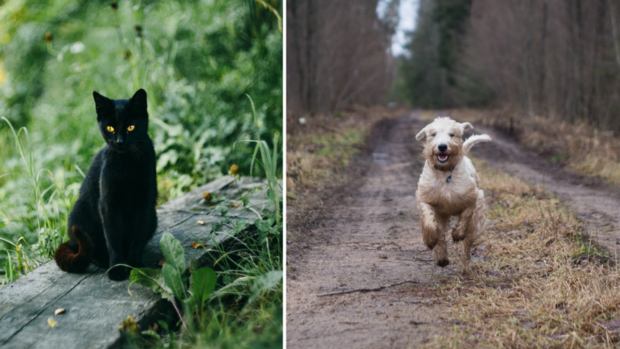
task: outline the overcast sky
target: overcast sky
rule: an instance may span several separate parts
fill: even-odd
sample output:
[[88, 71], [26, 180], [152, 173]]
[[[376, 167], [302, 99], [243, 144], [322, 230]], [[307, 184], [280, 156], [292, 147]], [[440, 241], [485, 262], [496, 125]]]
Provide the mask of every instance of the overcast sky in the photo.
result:
[[[393, 38], [392, 47], [393, 56], [401, 55], [405, 53], [404, 46], [407, 44], [406, 39], [405, 32], [413, 30], [417, 19], [417, 15], [419, 0], [400, 0], [399, 17], [399, 22], [396, 33]], [[386, 4], [390, 0], [383, 0], [378, 3], [377, 12], [380, 18], [382, 17]]]

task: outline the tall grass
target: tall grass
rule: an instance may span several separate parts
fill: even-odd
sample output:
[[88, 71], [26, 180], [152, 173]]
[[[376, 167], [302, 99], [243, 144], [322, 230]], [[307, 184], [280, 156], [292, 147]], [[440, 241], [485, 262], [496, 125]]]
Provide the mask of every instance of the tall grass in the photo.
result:
[[[16, 147], [22, 161], [23, 171], [21, 175], [30, 188], [30, 196], [27, 219], [19, 223], [28, 225], [36, 234], [36, 243], [32, 245], [27, 241], [31, 240], [2, 207], [4, 203], [0, 204], [0, 212], [3, 216], [5, 224], [14, 229], [15, 236], [19, 236], [15, 242], [4, 237], [0, 237], [0, 241], [4, 242], [5, 247], [0, 250], [2, 255], [6, 253], [4, 282], [9, 282], [33, 269], [42, 262], [52, 258], [58, 245], [66, 239], [66, 224], [70, 202], [66, 199], [64, 185], [53, 176], [52, 172], [46, 169], [38, 169], [35, 164], [34, 157], [34, 152], [27, 128], [23, 127], [16, 131], [9, 119], [1, 118], [10, 128]], [[1, 176], [18, 176], [18, 174], [8, 173]]]

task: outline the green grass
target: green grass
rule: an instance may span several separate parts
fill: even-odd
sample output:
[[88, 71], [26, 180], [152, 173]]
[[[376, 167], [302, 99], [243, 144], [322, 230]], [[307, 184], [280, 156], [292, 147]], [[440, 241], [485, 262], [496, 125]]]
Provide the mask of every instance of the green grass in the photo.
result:
[[345, 131], [344, 133], [336, 135], [314, 135], [312, 138], [312, 143], [319, 146], [319, 149], [316, 155], [332, 159], [338, 159], [343, 165], [347, 165], [352, 157], [358, 150], [355, 146], [363, 143], [364, 140], [362, 130], [358, 128], [353, 128]]

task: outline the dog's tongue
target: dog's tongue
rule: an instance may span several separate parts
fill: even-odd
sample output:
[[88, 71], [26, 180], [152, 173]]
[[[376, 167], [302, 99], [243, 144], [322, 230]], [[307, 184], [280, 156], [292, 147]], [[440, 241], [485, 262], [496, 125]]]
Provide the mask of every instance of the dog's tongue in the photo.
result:
[[440, 161], [444, 161], [447, 160], [448, 156], [449, 155], [441, 154], [439, 156], [438, 154], [438, 158]]

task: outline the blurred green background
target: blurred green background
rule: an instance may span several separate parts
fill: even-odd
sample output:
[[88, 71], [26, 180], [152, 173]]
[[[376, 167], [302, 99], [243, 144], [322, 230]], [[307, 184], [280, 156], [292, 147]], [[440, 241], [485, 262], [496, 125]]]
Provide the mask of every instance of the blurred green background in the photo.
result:
[[[114, 99], [131, 97], [137, 89], [144, 88], [148, 94], [151, 136], [156, 148], [160, 203], [225, 174], [233, 163], [239, 165], [241, 175], [249, 175], [254, 147], [246, 143], [234, 145], [237, 141], [259, 138], [273, 144], [274, 135], [280, 135], [282, 128], [282, 37], [280, 20], [281, 4], [278, 0], [257, 1], [253, 0], [154, 1], [122, 0], [117, 2], [76, 0], [31, 1], [0, 1], [0, 117], [6, 117], [15, 129], [26, 127], [28, 132], [15, 137], [7, 121], [0, 121], [0, 269], [24, 271], [52, 256], [57, 245], [66, 239], [66, 218], [78, 194], [80, 184], [94, 156], [104, 144], [97, 127], [92, 90]], [[32, 258], [32, 263], [15, 267], [20, 261], [20, 254]], [[265, 176], [256, 166], [253, 175]], [[23, 145], [23, 158], [15, 141]], [[249, 97], [253, 100], [256, 110], [256, 119]]]

